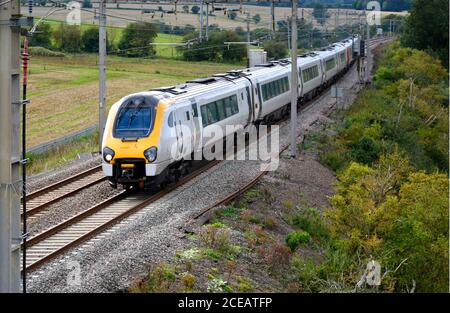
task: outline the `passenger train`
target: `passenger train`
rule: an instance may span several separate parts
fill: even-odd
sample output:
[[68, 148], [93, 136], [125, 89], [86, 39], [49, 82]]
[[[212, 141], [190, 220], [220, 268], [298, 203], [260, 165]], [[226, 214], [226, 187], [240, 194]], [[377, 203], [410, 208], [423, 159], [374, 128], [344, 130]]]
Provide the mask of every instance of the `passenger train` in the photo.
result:
[[[177, 179], [187, 162], [188, 156], [193, 154], [195, 149], [205, 149], [206, 141], [204, 134], [211, 126], [242, 125], [244, 128], [254, 124], [265, 123], [289, 114], [291, 97], [291, 59], [282, 59], [253, 67], [214, 75], [210, 77], [191, 80], [182, 85], [158, 88], [125, 96], [111, 107], [104, 132], [102, 146], [102, 168], [112, 187], [122, 184], [126, 188], [138, 188]], [[361, 40], [359, 36], [353, 36], [321, 50], [298, 55], [299, 80], [298, 86], [299, 104], [309, 100], [317, 95], [343, 75], [360, 55]], [[234, 135], [225, 131], [223, 137]], [[188, 135], [182, 129], [189, 129]]]

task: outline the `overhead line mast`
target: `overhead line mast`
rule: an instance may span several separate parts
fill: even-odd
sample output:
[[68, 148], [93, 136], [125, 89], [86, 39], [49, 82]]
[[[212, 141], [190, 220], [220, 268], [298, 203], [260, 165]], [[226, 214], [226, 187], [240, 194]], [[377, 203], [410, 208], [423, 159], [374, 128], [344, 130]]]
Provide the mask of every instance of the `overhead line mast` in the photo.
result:
[[102, 145], [103, 135], [106, 123], [106, 47], [107, 41], [106, 34], [106, 0], [100, 0], [99, 7], [99, 152], [102, 153]]
[[20, 0], [13, 0], [7, 3], [2, 4], [0, 11], [0, 64], [0, 183], [0, 292], [20, 292], [20, 251], [22, 240], [20, 225], [20, 191], [21, 187], [20, 174], [21, 159], [20, 154], [20, 109], [22, 104], [20, 97]]

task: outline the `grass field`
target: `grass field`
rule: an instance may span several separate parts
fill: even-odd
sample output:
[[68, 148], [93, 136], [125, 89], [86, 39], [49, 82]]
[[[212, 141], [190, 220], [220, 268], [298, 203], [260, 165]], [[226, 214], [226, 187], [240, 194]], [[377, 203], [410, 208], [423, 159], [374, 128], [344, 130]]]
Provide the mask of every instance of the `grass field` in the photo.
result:
[[[98, 119], [98, 64], [96, 55], [74, 55], [62, 58], [48, 57], [32, 57], [30, 64], [30, 70], [28, 94], [31, 101], [28, 111], [27, 141], [29, 147], [69, 134], [97, 123]], [[108, 107], [125, 95], [161, 86], [165, 86], [183, 82], [189, 79], [206, 76], [227, 70], [242, 67], [238, 65], [201, 62], [196, 63], [170, 59], [133, 59], [114, 56], [108, 56], [107, 61], [107, 103]]]

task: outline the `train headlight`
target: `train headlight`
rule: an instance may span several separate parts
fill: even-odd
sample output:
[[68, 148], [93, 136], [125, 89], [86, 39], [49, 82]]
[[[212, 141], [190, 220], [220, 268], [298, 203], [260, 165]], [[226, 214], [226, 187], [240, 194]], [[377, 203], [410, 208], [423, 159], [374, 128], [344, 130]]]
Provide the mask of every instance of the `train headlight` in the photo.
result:
[[106, 146], [103, 150], [103, 157], [105, 161], [109, 163], [114, 157], [115, 153], [113, 150], [107, 147]]
[[157, 154], [157, 149], [156, 147], [152, 147], [144, 151], [144, 155], [146, 159], [150, 162], [152, 162], [156, 160]]

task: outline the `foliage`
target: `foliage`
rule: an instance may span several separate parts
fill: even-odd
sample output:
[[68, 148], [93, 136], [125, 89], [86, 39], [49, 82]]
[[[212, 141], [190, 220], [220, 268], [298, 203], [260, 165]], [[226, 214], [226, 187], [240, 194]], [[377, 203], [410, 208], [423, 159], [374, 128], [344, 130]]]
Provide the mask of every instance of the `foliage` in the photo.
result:
[[91, 8], [93, 7], [91, 1], [92, 0], [83, 0], [82, 7], [85, 8]]
[[153, 43], [157, 35], [157, 29], [153, 24], [146, 22], [129, 23], [123, 31], [121, 39], [119, 45], [119, 49], [123, 51], [125, 56], [134, 57], [151, 57], [155, 55], [155, 50], [151, 43]]
[[[99, 48], [99, 32], [98, 28], [94, 27], [91, 27], [83, 32], [82, 36], [82, 40], [84, 51], [92, 53], [93, 52], [98, 52]], [[108, 47], [108, 42], [107, 45]]]
[[191, 7], [191, 10], [192, 14], [199, 14], [200, 8], [199, 6], [195, 5]]
[[[397, 41], [384, 50], [374, 77], [374, 87], [364, 91], [337, 126], [338, 135], [322, 145], [322, 159], [338, 170], [336, 192], [331, 198], [331, 208], [325, 211], [325, 226], [331, 235], [326, 242], [325, 259], [318, 265], [304, 258], [293, 262], [302, 288], [312, 291], [352, 290], [363, 274], [369, 260], [375, 260], [382, 265], [382, 277], [380, 291], [409, 291], [414, 285], [416, 291], [425, 292], [448, 291], [448, 173], [448, 154], [448, 105], [447, 72], [440, 62], [423, 51], [400, 47]], [[301, 229], [309, 230], [304, 221], [299, 220]]]
[[322, 217], [320, 213], [317, 209], [313, 208], [308, 208], [303, 210], [292, 218], [292, 224], [309, 233], [312, 237], [316, 237], [320, 239], [324, 239], [328, 238], [329, 234], [327, 227], [323, 222]]
[[406, 46], [423, 50], [428, 50], [436, 54], [442, 62], [448, 69], [449, 65], [448, 61], [449, 57], [449, 0], [413, 0], [410, 14], [407, 18], [406, 23], [405, 32], [402, 38], [402, 43]]
[[386, 49], [374, 76], [375, 89], [365, 90], [348, 112], [338, 127], [340, 131], [337, 137], [323, 145], [321, 157], [323, 161], [335, 170], [341, 170], [353, 161], [369, 165], [373, 164], [381, 155], [390, 153], [396, 149], [404, 151], [415, 168], [431, 172], [437, 169], [448, 172], [448, 102], [447, 71], [437, 60], [424, 52], [408, 48], [401, 48], [397, 42]]
[[54, 34], [54, 38], [57, 49], [67, 52], [72, 53], [76, 53], [81, 51], [82, 44], [81, 37], [81, 28], [76, 25], [68, 25], [61, 23], [55, 31]]
[[206, 247], [212, 248], [222, 252], [227, 251], [230, 245], [230, 231], [226, 228], [216, 227], [209, 225], [203, 228], [199, 234], [199, 238], [202, 243]]
[[293, 251], [299, 246], [307, 243], [311, 240], [311, 236], [308, 232], [301, 230], [291, 232], [286, 236], [285, 241], [287, 246]]
[[257, 24], [261, 21], [261, 16], [258, 14], [254, 14], [252, 18], [254, 23]]
[[[400, 11], [409, 10], [411, 6], [411, 0], [380, 0], [381, 8], [384, 11]], [[371, 0], [358, 0], [353, 2], [353, 6], [354, 8], [359, 10], [363, 10], [367, 8], [367, 3]]]
[[267, 56], [270, 58], [277, 60], [277, 59], [281, 59], [286, 57], [288, 53], [285, 43], [273, 40], [268, 40], [270, 41], [265, 41], [263, 45], [265, 51], [267, 51]]
[[176, 276], [174, 272], [174, 268], [170, 266], [165, 263], [161, 263], [152, 267], [148, 276], [147, 280], [142, 281], [138, 283], [138, 285], [133, 288], [132, 287], [132, 291], [139, 292], [169, 292], [173, 287], [176, 281]]
[[237, 13], [233, 12], [231, 12], [227, 14], [228, 18], [232, 20], [235, 20], [237, 16]]
[[338, 250], [349, 258], [368, 260], [372, 257], [384, 266], [386, 272], [382, 284], [385, 289], [405, 290], [415, 282], [418, 291], [442, 291], [447, 289], [448, 265], [448, 178], [442, 174], [426, 174], [422, 172], [413, 172], [413, 169], [403, 157], [397, 154], [382, 158], [373, 168], [353, 162], [338, 178], [336, 189], [337, 193], [331, 199], [332, 207], [326, 214], [330, 229], [337, 241]]
[[33, 47], [29, 47], [29, 53], [31, 56], [35, 56], [54, 57], [63, 57], [67, 56], [65, 54], [61, 52], [55, 51], [50, 50], [43, 47], [35, 46], [31, 46]]
[[29, 36], [29, 45], [32, 46], [37, 46], [49, 49], [52, 47], [52, 29], [50, 24], [48, 23], [42, 22], [37, 26], [36, 31], [30, 38]]
[[[223, 31], [215, 31], [210, 34], [208, 41], [195, 42], [190, 48], [182, 47], [180, 49], [185, 60], [194, 61], [204, 61], [206, 60], [218, 62], [238, 62], [244, 59], [246, 55], [246, 47], [243, 45], [232, 45], [228, 47], [224, 46], [224, 42], [232, 42], [243, 41], [244, 39], [231, 30], [227, 30]], [[196, 37], [199, 34], [193, 33], [185, 36], [184, 41], [190, 40]]]
[[325, 6], [320, 2], [315, 2], [313, 5], [313, 13], [312, 13], [317, 22], [323, 25], [326, 23], [326, 19], [329, 18], [330, 14]]

